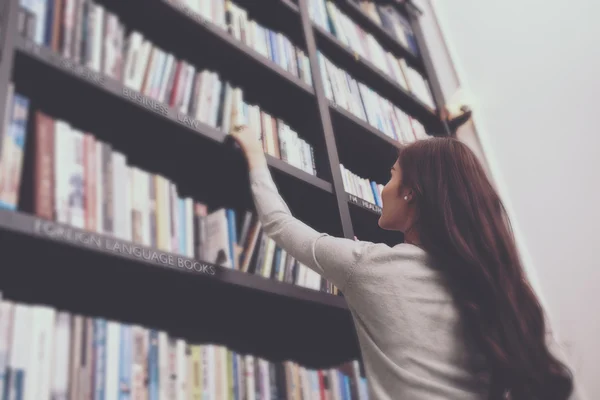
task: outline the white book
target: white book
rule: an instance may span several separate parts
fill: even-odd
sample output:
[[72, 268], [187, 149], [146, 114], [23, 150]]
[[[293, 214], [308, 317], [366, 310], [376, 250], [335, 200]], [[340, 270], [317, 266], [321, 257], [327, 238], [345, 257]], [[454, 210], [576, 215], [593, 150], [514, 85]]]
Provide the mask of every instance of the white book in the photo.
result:
[[256, 400], [255, 391], [255, 380], [254, 357], [250, 355], [245, 355], [245, 374], [246, 380], [245, 378], [247, 400]]
[[187, 73], [183, 88], [183, 92], [181, 105], [179, 111], [183, 113], [188, 114], [189, 113], [190, 103], [194, 80], [196, 75], [196, 71], [193, 65], [189, 64], [187, 66]]
[[187, 400], [187, 379], [188, 373], [187, 369], [186, 346], [185, 340], [180, 339], [176, 339], [176, 358], [177, 372], [176, 376], [177, 378], [176, 389], [177, 387], [176, 396], [176, 400]]
[[55, 120], [55, 129], [54, 152], [55, 156], [54, 173], [54, 200], [56, 220], [60, 223], [69, 223], [69, 201], [68, 197], [69, 179], [69, 153], [71, 152], [70, 127], [66, 122], [59, 120]]
[[35, 400], [39, 398], [38, 396], [42, 378], [41, 373], [42, 362], [39, 358], [43, 351], [42, 347], [43, 329], [44, 318], [42, 317], [38, 306], [32, 306], [29, 311], [30, 313], [30, 325], [28, 326], [31, 335], [28, 341], [29, 350], [25, 366], [25, 375], [23, 395], [23, 400]]
[[159, 400], [174, 400], [169, 397], [170, 378], [169, 369], [169, 339], [167, 333], [163, 331], [158, 331], [158, 376]]
[[140, 71], [141, 73], [141, 78], [140, 87], [139, 91], [145, 95], [149, 96], [152, 86], [153, 78], [157, 63], [159, 61], [160, 49], [159, 49], [150, 43], [151, 47], [147, 64], [144, 69]]
[[65, 312], [59, 312], [56, 317], [55, 330], [53, 346], [52, 374], [50, 396], [51, 400], [68, 400], [69, 384], [70, 337], [71, 335], [71, 318], [69, 314]]
[[32, 0], [32, 10], [35, 15], [35, 31], [34, 42], [39, 45], [43, 45], [45, 37], [47, 16], [46, 17], [47, 0]]
[[15, 396], [20, 393], [23, 400], [27, 394], [25, 388], [28, 377], [27, 370], [31, 350], [32, 330], [33, 319], [31, 307], [23, 304], [15, 304], [14, 311], [14, 321], [13, 325], [11, 349], [8, 368], [10, 372], [10, 382], [8, 382], [10, 394]]
[[70, 220], [70, 224], [81, 229], [85, 229], [85, 206], [84, 201], [85, 197], [84, 176], [84, 138], [83, 133], [75, 129], [71, 129], [70, 134], [70, 141], [68, 157], [69, 162], [68, 167], [68, 196]]
[[103, 233], [104, 220], [103, 199], [104, 184], [102, 162], [102, 150], [103, 144], [99, 141], [95, 141], [95, 149], [94, 147], [95, 154], [95, 158], [96, 164], [94, 168], [96, 176], [95, 180], [96, 184], [96, 188], [95, 192], [96, 198], [95, 202], [96, 204], [96, 233]]
[[55, 310], [49, 307], [41, 306], [36, 306], [32, 307], [33, 322], [30, 327], [32, 330], [32, 337], [30, 343], [30, 351], [27, 372], [28, 379], [25, 380], [25, 400], [30, 400], [47, 399], [50, 394], [50, 375], [52, 368], [52, 352], [53, 339], [55, 331], [54, 325], [55, 315]]
[[128, 180], [126, 173], [126, 161], [125, 156], [122, 152], [114, 151], [112, 153], [112, 167], [113, 203], [113, 232], [115, 237], [127, 241], [129, 236], [127, 232], [126, 211], [127, 198], [125, 186]]
[[191, 198], [187, 198], [184, 200], [185, 208], [186, 248], [187, 252], [186, 256], [190, 258], [194, 258], [195, 254], [194, 253], [194, 217], [194, 203]]
[[207, 215], [205, 219], [207, 235], [206, 234], [205, 257], [205, 261], [227, 267], [231, 268], [233, 264], [229, 254], [229, 237], [227, 216], [224, 207]]
[[144, 81], [146, 74], [146, 72], [149, 67], [150, 58], [153, 47], [151, 42], [143, 39], [139, 52], [137, 61], [135, 61], [131, 79], [130, 83], [130, 87], [135, 90], [141, 92]]
[[89, 2], [89, 6], [94, 14], [93, 21], [93, 26], [90, 27], [93, 42], [92, 45], [91, 57], [88, 61], [88, 67], [97, 72], [102, 72], [103, 47], [103, 43], [105, 39], [105, 34], [104, 30], [105, 26], [105, 10], [103, 6]]
[[123, 82], [126, 87], [133, 88], [135, 87], [136, 74], [138, 70], [138, 64], [140, 61], [140, 54], [142, 50], [143, 37], [138, 31], [133, 31], [130, 35], [128, 39], [127, 54], [126, 54], [124, 71], [123, 78]]
[[[217, 379], [216, 362], [217, 353], [216, 346], [211, 344], [201, 346], [202, 351], [201, 355], [203, 367], [202, 370], [202, 375], [207, 379], [202, 383], [206, 384], [207, 390], [209, 399], [217, 399], [216, 392], [217, 394], [217, 387], [216, 383]], [[205, 399], [207, 393], [205, 391]]]
[[0, 393], [4, 393], [6, 384], [8, 384], [7, 379], [7, 371], [11, 351], [12, 335], [14, 320], [14, 304], [4, 299], [0, 304]]
[[152, 177], [147, 171], [138, 170], [139, 196], [139, 200], [141, 204], [141, 228], [142, 244], [145, 246], [152, 246], [150, 213], [151, 202], [148, 195], [150, 192], [150, 186]]
[[[221, 129], [224, 133], [228, 134], [230, 130], [231, 126], [231, 122], [233, 101], [233, 92], [234, 88], [227, 82], [225, 85], [225, 95], [223, 105], [223, 115], [221, 123]], [[215, 101], [218, 102], [218, 99]]]
[[223, 89], [223, 83], [216, 72], [213, 72], [213, 78], [214, 80], [210, 103], [209, 102], [210, 108], [206, 108], [209, 112], [210, 120], [210, 125], [216, 128], [218, 123], [218, 113], [220, 105], [220, 95]]
[[169, 87], [170, 78], [173, 73], [173, 71], [176, 67], [176, 60], [173, 54], [168, 54], [167, 57], [165, 70], [162, 75], [158, 97], [158, 100], [164, 103], [168, 103], [170, 93], [166, 93]]
[[119, 394], [120, 344], [121, 326], [119, 323], [112, 321], [107, 321], [106, 332], [106, 342], [105, 349], [106, 355], [104, 400], [119, 400]]

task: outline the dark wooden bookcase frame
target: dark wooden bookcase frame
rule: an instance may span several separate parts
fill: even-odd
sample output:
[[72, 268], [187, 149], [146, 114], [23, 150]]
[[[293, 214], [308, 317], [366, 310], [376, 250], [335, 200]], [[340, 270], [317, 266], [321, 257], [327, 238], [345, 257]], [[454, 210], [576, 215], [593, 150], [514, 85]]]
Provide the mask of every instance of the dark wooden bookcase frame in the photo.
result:
[[[325, 367], [359, 357], [351, 316], [343, 297], [315, 291], [164, 253], [156, 263], [132, 254], [130, 243], [82, 231], [50, 221], [45, 221], [24, 212], [20, 203], [20, 212], [0, 211], [0, 250], [4, 257], [0, 271], [0, 289], [11, 299], [34, 303], [46, 303], [62, 309], [156, 327], [191, 340], [215, 342], [275, 360], [292, 359], [308, 366]], [[175, 7], [165, 0], [98, 0], [121, 10], [117, 4], [147, 4], [137, 18], [143, 18], [146, 13], [165, 17], [166, 23], [178, 21], [208, 35], [254, 70], [259, 70], [313, 100], [319, 118], [316, 125], [322, 129], [325, 159], [319, 177], [309, 175], [273, 157], [268, 157], [269, 165], [274, 174], [288, 179], [287, 186], [308, 188], [306, 195], [332, 196], [337, 222], [341, 236], [352, 239], [363, 222], [375, 227], [380, 208], [345, 192], [340, 169], [339, 140], [334, 131], [334, 119], [343, 119], [347, 125], [356, 127], [367, 140], [373, 140], [380, 146], [393, 147], [394, 141], [331, 103], [326, 97], [317, 59], [318, 40], [327, 40], [342, 52], [350, 52], [333, 37], [315, 26], [309, 18], [307, 0], [267, 0], [298, 17], [311, 67], [314, 87], [309, 86], [232, 38], [227, 32], [213, 27], [200, 17]], [[162, 114], [128, 96], [125, 88], [120, 83], [68, 62], [48, 49], [37, 46], [17, 33], [19, 0], [7, 0], [0, 9], [0, 121], [4, 121], [6, 94], [9, 82], [18, 74], [20, 80], [32, 80], [31, 85], [42, 85], [56, 77], [91, 96], [102, 98], [103, 104], [115, 103], [146, 119], [160, 123], [190, 143], [197, 139], [211, 142], [225, 153], [234, 152], [223, 145], [225, 134], [211, 127], [183, 118], [174, 109]], [[392, 3], [409, 17], [420, 48], [420, 56], [413, 55], [383, 29], [372, 22], [350, 0], [335, 0], [397, 55], [405, 57], [428, 78], [438, 111], [444, 106], [440, 88], [419, 24], [419, 12], [410, 2]], [[431, 134], [448, 135], [448, 129], [439, 112], [431, 110], [376, 69], [367, 61], [356, 58], [365, 83], [376, 82], [385, 89], [384, 95], [421, 120]], [[70, 101], [57, 93], [54, 101]], [[142, 140], [132, 131], [130, 141]], [[235, 163], [228, 168], [244, 168]], [[50, 85], [45, 90], [60, 90]]]

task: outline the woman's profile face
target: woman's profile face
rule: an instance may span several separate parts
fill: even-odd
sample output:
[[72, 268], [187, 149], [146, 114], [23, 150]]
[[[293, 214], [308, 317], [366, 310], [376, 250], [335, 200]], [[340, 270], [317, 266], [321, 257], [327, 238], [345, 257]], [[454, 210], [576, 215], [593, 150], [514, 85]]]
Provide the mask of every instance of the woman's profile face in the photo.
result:
[[390, 178], [382, 191], [381, 197], [382, 199], [382, 213], [377, 224], [383, 229], [390, 230], [405, 231], [408, 219], [408, 202], [403, 199], [402, 182], [402, 172], [398, 160], [396, 161], [390, 170]]

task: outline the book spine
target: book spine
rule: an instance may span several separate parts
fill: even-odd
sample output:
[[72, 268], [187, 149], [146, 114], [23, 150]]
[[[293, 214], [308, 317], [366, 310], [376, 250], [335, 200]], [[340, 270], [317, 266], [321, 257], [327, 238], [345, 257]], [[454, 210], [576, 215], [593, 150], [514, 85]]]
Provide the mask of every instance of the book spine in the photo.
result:
[[105, 400], [105, 387], [106, 377], [105, 375], [107, 370], [106, 359], [107, 349], [106, 345], [107, 323], [105, 320], [99, 318], [94, 321], [94, 341], [95, 359], [93, 371], [94, 371], [94, 393], [93, 400]]
[[44, 114], [36, 112], [36, 130], [35, 149], [36, 147], [34, 177], [35, 187], [35, 193], [34, 197], [35, 201], [34, 210], [35, 214], [39, 217], [50, 220], [54, 220], [54, 184], [53, 180], [54, 162], [54, 121]]

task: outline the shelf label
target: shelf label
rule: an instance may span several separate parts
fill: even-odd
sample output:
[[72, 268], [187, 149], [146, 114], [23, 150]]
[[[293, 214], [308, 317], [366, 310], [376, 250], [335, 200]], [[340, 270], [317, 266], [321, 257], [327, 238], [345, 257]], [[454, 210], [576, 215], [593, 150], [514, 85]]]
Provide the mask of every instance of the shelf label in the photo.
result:
[[164, 104], [160, 102], [147, 97], [140, 93], [135, 90], [122, 86], [122, 95], [132, 101], [152, 111], [160, 114], [168, 117], [169, 112], [168, 107]]
[[69, 59], [63, 57], [48, 48], [44, 48], [29, 40], [25, 40], [25, 49], [36, 56], [48, 61], [54, 65], [75, 75], [85, 79], [97, 85], [104, 86], [106, 82], [105, 77], [101, 74], [91, 70]]
[[195, 130], [200, 131], [200, 130], [202, 123], [194, 118], [191, 117], [183, 113], [179, 112], [177, 112], [177, 121]]
[[127, 256], [143, 261], [161, 265], [171, 268], [177, 268], [213, 276], [217, 273], [214, 265], [169, 253], [137, 245], [133, 243], [88, 232], [54, 222], [40, 219], [34, 219], [34, 233], [38, 235], [56, 240], [70, 243], [81, 246], [95, 249], [114, 254]]
[[348, 194], [349, 198], [350, 201], [355, 204], [372, 211], [378, 214], [381, 214], [381, 207], [378, 206], [367, 201], [350, 194]]

